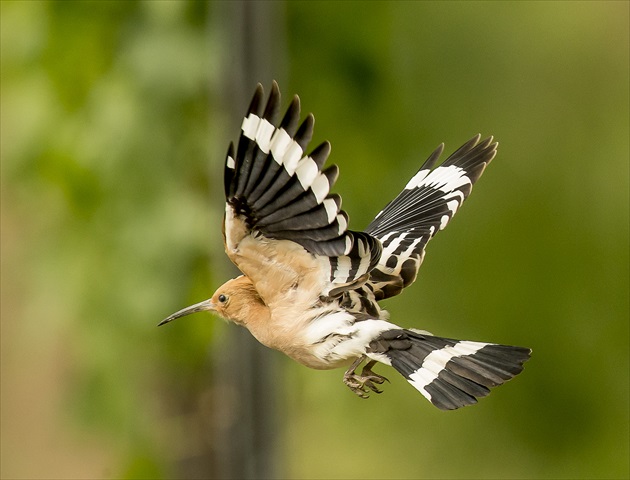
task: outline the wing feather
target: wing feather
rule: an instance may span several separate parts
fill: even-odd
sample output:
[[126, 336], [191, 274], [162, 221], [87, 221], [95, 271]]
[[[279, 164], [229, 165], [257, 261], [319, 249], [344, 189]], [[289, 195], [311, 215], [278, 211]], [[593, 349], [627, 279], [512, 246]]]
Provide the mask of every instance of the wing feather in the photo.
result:
[[470, 193], [473, 185], [496, 154], [497, 143], [490, 137], [480, 142], [479, 134], [463, 145], [438, 167], [435, 166], [444, 148], [443, 143], [433, 152], [407, 184], [402, 192], [379, 213], [365, 231], [381, 240], [383, 253], [377, 266], [372, 270], [368, 284], [372, 287], [378, 300], [399, 294], [403, 289], [414, 281], [424, 256], [426, 244], [439, 231], [445, 228]]
[[[296, 282], [308, 277], [315, 296], [336, 296], [367, 281], [369, 272], [378, 262], [381, 252], [380, 241], [367, 233], [348, 231], [348, 215], [341, 208], [341, 196], [330, 193], [339, 174], [335, 164], [324, 169], [330, 150], [330, 144], [324, 141], [307, 156], [305, 152], [313, 134], [314, 118], [310, 113], [299, 126], [300, 106], [299, 98], [295, 96], [280, 124], [276, 126], [275, 121], [279, 108], [281, 94], [275, 81], [265, 105], [262, 85], [258, 85], [241, 127], [241, 134], [235, 151], [231, 144], [226, 157], [225, 172], [226, 214], [224, 225], [226, 252], [232, 261], [250, 278], [265, 301], [272, 301], [279, 289], [294, 287]], [[279, 279], [272, 288], [267, 286], [270, 278]]]

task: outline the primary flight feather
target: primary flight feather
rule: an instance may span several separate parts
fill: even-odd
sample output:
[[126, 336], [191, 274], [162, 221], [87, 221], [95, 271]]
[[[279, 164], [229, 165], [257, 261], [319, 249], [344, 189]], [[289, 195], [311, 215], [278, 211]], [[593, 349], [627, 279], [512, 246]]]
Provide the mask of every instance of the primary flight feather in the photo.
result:
[[[331, 147], [328, 141], [305, 153], [313, 133], [314, 117], [309, 114], [300, 125], [300, 101], [296, 95], [279, 124], [280, 92], [275, 81], [265, 104], [263, 87], [259, 84], [243, 121], [238, 145], [228, 148], [224, 172], [226, 202], [223, 229], [226, 254], [244, 274], [221, 285], [211, 298], [167, 317], [160, 325], [188, 314], [208, 310], [247, 328], [258, 341], [285, 354], [310, 368], [327, 369], [350, 365], [342, 380], [356, 394], [366, 399], [369, 392], [382, 393], [378, 386], [387, 379], [371, 370], [377, 362], [392, 366], [438, 408], [449, 410], [475, 403], [493, 388], [520, 373], [532, 350], [526, 348], [443, 338], [418, 330], [401, 328], [388, 320], [389, 314], [380, 308], [378, 301], [398, 294], [415, 280], [429, 240], [450, 221], [496, 153], [497, 144], [491, 137], [481, 141], [478, 134], [436, 167], [444, 145], [435, 150], [399, 194], [375, 218], [364, 232], [348, 230], [348, 215], [341, 208], [341, 196], [330, 192], [339, 172], [335, 165], [324, 168]], [[365, 360], [361, 373], [356, 372]]]

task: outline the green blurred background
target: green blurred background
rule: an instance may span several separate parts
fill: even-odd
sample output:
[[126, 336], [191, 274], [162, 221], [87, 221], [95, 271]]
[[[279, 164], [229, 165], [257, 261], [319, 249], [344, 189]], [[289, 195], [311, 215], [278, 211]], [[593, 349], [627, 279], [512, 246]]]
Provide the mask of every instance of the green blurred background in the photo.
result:
[[[436, 145], [444, 141], [448, 154], [478, 132], [498, 138], [499, 154], [454, 222], [432, 243], [414, 288], [386, 303], [394, 322], [451, 337], [531, 346], [535, 351], [523, 374], [475, 406], [454, 412], [438, 411], [392, 371], [379, 370], [392, 379], [381, 396], [361, 402], [341, 384], [341, 371], [313, 372], [267, 350], [275, 382], [262, 387], [274, 390], [267, 433], [273, 444], [273, 466], [246, 475], [298, 478], [629, 478], [629, 267], [628, 251], [629, 97], [629, 2], [591, 2], [274, 2], [255, 22], [272, 22], [273, 58], [254, 58], [249, 61], [276, 65], [262, 81], [267, 87], [277, 77], [285, 100], [299, 92], [304, 110], [317, 116], [314, 144], [327, 138], [333, 145], [331, 160], [342, 169], [337, 187], [355, 229], [363, 228], [387, 201], [394, 197]], [[221, 441], [222, 423], [238, 424], [230, 406], [239, 394], [216, 385], [216, 364], [234, 327], [202, 314], [157, 330], [156, 323], [174, 310], [206, 298], [232, 274], [223, 256], [220, 230], [222, 161], [227, 144], [236, 137], [254, 82], [242, 99], [225, 97], [231, 61], [233, 15], [226, 3], [176, 2], [1, 2], [2, 417], [1, 478], [160, 478], [220, 476], [210, 459], [205, 467], [187, 465], [186, 459], [211, 456], [217, 445], [238, 453], [244, 446], [236, 439]]]

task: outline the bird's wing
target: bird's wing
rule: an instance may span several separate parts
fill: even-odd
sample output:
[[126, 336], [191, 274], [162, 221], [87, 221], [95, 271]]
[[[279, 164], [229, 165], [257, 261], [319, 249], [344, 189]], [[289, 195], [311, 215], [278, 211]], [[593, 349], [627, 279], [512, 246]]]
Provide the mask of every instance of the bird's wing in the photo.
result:
[[378, 214], [365, 231], [381, 240], [383, 251], [379, 263], [371, 272], [368, 284], [374, 292], [377, 300], [387, 298], [398, 294], [415, 280], [419, 268], [424, 256], [426, 243], [440, 230], [444, 229], [450, 220], [470, 193], [473, 185], [496, 154], [497, 143], [490, 137], [480, 142], [480, 135], [477, 135], [461, 147], [437, 168], [433, 168], [443, 150], [443, 144], [436, 149], [407, 184], [403, 191]]
[[368, 233], [348, 231], [348, 216], [341, 208], [341, 196], [329, 193], [339, 173], [335, 165], [322, 169], [330, 151], [330, 143], [324, 142], [306, 156], [305, 151], [312, 136], [314, 120], [309, 114], [299, 127], [300, 103], [296, 95], [281, 122], [275, 124], [281, 100], [279, 90], [275, 81], [267, 102], [263, 105], [263, 87], [258, 85], [243, 123], [236, 151], [230, 144], [225, 164], [224, 181], [226, 200], [226, 212], [224, 224], [226, 254], [252, 282], [265, 302], [271, 303], [278, 294], [284, 294], [283, 290], [297, 287], [313, 289], [318, 296], [335, 296], [366, 281], [370, 270], [377, 264], [381, 252], [380, 242]]

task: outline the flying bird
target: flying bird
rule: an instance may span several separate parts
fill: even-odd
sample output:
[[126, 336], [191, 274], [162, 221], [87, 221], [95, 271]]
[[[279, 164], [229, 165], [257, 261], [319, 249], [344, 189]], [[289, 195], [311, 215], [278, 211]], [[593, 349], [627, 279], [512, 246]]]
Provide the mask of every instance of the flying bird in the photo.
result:
[[403, 328], [389, 321], [389, 315], [377, 302], [399, 294], [415, 280], [429, 240], [446, 227], [496, 153], [497, 143], [476, 135], [436, 167], [444, 146], [440, 145], [428, 158], [398, 196], [383, 208], [363, 232], [348, 230], [348, 216], [341, 206], [341, 196], [330, 192], [339, 174], [336, 165], [324, 167], [331, 148], [327, 141], [305, 154], [313, 133], [314, 117], [310, 113], [300, 125], [300, 99], [295, 95], [279, 125], [280, 93], [275, 81], [266, 103], [262, 85], [258, 84], [242, 126], [236, 150], [230, 143], [224, 167], [225, 211], [223, 226], [225, 252], [243, 274], [224, 283], [209, 299], [183, 309], [163, 320], [160, 325], [194, 312], [209, 311], [246, 328], [262, 344], [282, 352], [307, 367], [324, 370], [348, 366], [342, 380], [357, 395], [366, 399], [371, 392], [378, 393], [386, 378], [372, 370], [377, 362], [392, 366], [435, 406], [448, 411], [476, 403], [478, 398], [488, 395], [491, 387], [500, 385], [521, 372], [532, 351], [527, 348], [439, 337], [421, 330]]

